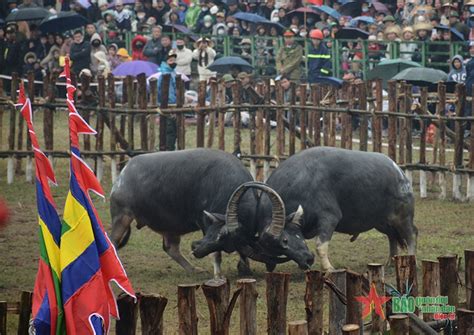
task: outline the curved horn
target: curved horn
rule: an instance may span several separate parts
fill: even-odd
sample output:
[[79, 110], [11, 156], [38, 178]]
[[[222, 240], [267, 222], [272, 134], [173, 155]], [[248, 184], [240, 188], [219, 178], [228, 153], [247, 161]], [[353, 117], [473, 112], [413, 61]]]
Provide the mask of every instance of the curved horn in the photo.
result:
[[272, 205], [272, 222], [268, 229], [271, 235], [276, 236], [280, 236], [285, 224], [285, 207], [283, 201], [276, 191], [264, 183], [258, 182], [248, 182], [239, 186], [234, 192], [229, 200], [226, 213], [226, 224], [229, 230], [230, 231], [234, 231], [239, 227], [237, 210], [241, 198], [246, 191], [251, 188], [258, 189], [268, 194]]

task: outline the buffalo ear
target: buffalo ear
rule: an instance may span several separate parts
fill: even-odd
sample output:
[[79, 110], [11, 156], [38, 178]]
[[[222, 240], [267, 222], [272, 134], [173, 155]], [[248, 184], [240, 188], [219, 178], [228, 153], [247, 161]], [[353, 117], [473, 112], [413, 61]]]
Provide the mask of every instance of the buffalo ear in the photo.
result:
[[217, 213], [211, 213], [204, 210], [204, 221], [210, 224], [224, 224], [225, 222], [225, 215]]
[[300, 205], [299, 205], [296, 211], [292, 213], [287, 216], [286, 221], [295, 225], [302, 226], [303, 221], [304, 217], [304, 211], [302, 206]]

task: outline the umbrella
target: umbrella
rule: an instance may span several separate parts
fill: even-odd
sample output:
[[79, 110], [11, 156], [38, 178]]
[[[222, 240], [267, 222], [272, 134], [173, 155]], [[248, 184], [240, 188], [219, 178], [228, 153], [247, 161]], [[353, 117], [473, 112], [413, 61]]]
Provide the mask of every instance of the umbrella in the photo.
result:
[[158, 66], [154, 63], [146, 61], [130, 61], [121, 64], [111, 72], [116, 76], [128, 76], [126, 75], [136, 76], [143, 73], [148, 77], [157, 72], [158, 72]]
[[375, 8], [376, 12], [381, 12], [386, 14], [390, 14], [390, 12], [387, 6], [384, 4], [378, 1], [373, 1], [372, 4], [373, 7]]
[[286, 15], [290, 18], [295, 15], [296, 15], [303, 19], [304, 22], [306, 22], [306, 18], [309, 17], [315, 17], [315, 21], [319, 21], [320, 19], [319, 13], [310, 7], [301, 7], [287, 13]]
[[39, 28], [43, 33], [62, 32], [82, 27], [86, 25], [89, 21], [83, 16], [71, 11], [68, 12], [61, 12], [56, 15], [51, 15], [45, 18], [40, 24]]
[[360, 15], [361, 13], [361, 2], [353, 1], [348, 1], [341, 6], [341, 10], [340, 11], [342, 15], [350, 16], [354, 17]]
[[320, 5], [322, 6], [311, 6], [311, 8], [318, 12], [323, 12], [336, 19], [337, 21], [341, 16], [341, 14], [337, 11], [334, 9], [330, 7], [325, 5]]
[[458, 30], [454, 28], [450, 28], [451, 34], [451, 41], [464, 41], [465, 39], [462, 33], [458, 31]]
[[314, 83], [319, 83], [325, 85], [329, 85], [334, 86], [337, 88], [341, 88], [343, 83], [343, 80], [340, 79], [335, 77], [325, 76], [315, 77]]
[[237, 12], [236, 14], [232, 15], [234, 18], [242, 21], [245, 21], [253, 23], [266, 23], [270, 22], [270, 21], [263, 17], [259, 15], [253, 13], [243, 12]]
[[414, 67], [412, 68], [407, 68], [396, 75], [391, 79], [396, 80], [405, 81], [414, 85], [419, 86], [428, 86], [435, 83], [442, 81], [446, 81], [448, 79], [448, 75], [443, 71], [431, 68], [421, 67]]
[[228, 56], [226, 57], [222, 57], [216, 60], [206, 68], [211, 71], [215, 71], [221, 73], [228, 73], [234, 66], [238, 67], [240, 71], [245, 71], [250, 72], [254, 70], [253, 66], [246, 61], [240, 57], [232, 56]]
[[183, 25], [173, 24], [170, 25], [168, 24], [164, 25], [163, 26], [163, 32], [171, 33], [174, 32], [179, 32], [185, 34], [189, 34], [191, 31], [187, 27]]
[[350, 22], [351, 25], [355, 25], [356, 26], [359, 22], [363, 22], [367, 24], [371, 24], [375, 23], [375, 19], [371, 17], [365, 16], [360, 16], [353, 18]]
[[357, 39], [359, 38], [364, 39], [368, 39], [369, 35], [369, 33], [363, 30], [356, 28], [343, 28], [336, 33], [335, 36], [336, 39]]
[[408, 68], [421, 67], [421, 65], [417, 63], [411, 61], [405, 60], [399, 58], [397, 59], [385, 60], [380, 62], [380, 63], [367, 73], [367, 79], [369, 80], [378, 78], [383, 80], [383, 85], [385, 89], [386, 87], [387, 80], [389, 80], [402, 71]]
[[34, 7], [30, 8], [24, 8], [16, 10], [14, 10], [7, 16], [5, 20], [6, 22], [25, 21], [32, 21], [41, 20], [50, 15], [49, 11], [43, 8], [39, 7]]

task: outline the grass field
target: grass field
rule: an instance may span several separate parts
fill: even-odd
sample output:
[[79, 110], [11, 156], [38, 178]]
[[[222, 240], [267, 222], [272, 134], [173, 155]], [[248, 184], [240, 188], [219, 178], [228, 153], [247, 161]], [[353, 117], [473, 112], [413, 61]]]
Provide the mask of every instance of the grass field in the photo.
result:
[[[6, 160], [0, 160], [0, 195], [6, 199], [12, 212], [11, 222], [0, 234], [0, 300], [17, 301], [21, 290], [32, 290], [39, 254], [34, 186], [24, 181], [24, 176], [19, 176], [13, 185], [6, 185]], [[129, 243], [119, 254], [135, 289], [142, 292], [162, 294], [169, 299], [164, 318], [165, 334], [176, 334], [178, 327], [176, 300], [176, 284], [201, 283], [211, 277], [212, 269], [210, 259], [192, 260], [193, 263], [209, 270], [208, 274], [191, 275], [186, 273], [162, 251], [160, 236], [146, 228], [139, 230], [133, 229]], [[474, 208], [472, 204], [438, 200], [434, 196], [428, 199], [417, 199], [415, 223], [419, 230], [417, 259], [432, 259], [448, 253], [462, 255], [464, 249], [474, 249]], [[384, 236], [372, 230], [360, 236], [355, 242], [351, 243], [347, 235], [335, 234], [330, 246], [330, 258], [336, 268], [346, 267], [359, 272], [365, 272], [367, 262], [385, 262], [388, 255], [388, 242]], [[304, 293], [304, 275], [293, 262], [277, 266], [277, 271], [292, 272], [288, 305], [288, 320], [303, 319], [305, 315], [303, 299]], [[251, 266], [258, 283], [258, 329], [263, 333], [266, 329], [266, 317], [264, 275], [265, 269], [263, 265], [253, 262]], [[61, 213], [63, 208], [68, 182], [67, 160], [57, 160], [55, 168], [60, 185], [52, 190]], [[202, 291], [198, 290], [197, 297], [200, 334], [209, 334], [209, 315]], [[223, 259], [223, 272], [235, 289], [237, 259], [236, 255], [225, 255]], [[104, 201], [94, 196], [96, 206], [107, 229], [109, 229], [110, 217], [108, 210], [108, 198]], [[184, 236], [182, 244], [183, 254], [189, 254], [192, 241], [200, 238], [200, 233]], [[103, 184], [104, 189], [108, 195], [111, 188], [109, 170], [106, 169]], [[63, 127], [57, 127], [57, 143], [67, 144]], [[233, 334], [238, 334], [238, 313], [236, 309], [231, 324]], [[386, 269], [387, 282], [395, 284], [393, 267]], [[9, 333], [14, 333], [16, 319], [9, 316]], [[191, 147], [194, 137], [191, 129], [188, 138]], [[308, 241], [310, 248], [315, 251], [315, 242]], [[229, 132], [228, 144], [231, 145], [232, 132]], [[318, 260], [313, 268], [320, 268]]]

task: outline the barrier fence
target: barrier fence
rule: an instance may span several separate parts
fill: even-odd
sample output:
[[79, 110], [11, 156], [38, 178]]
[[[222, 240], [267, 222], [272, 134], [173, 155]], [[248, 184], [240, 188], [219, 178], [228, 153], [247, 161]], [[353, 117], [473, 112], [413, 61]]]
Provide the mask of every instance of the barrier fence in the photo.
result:
[[[446, 86], [441, 82], [434, 94], [422, 88], [420, 94], [412, 94], [412, 85], [402, 82], [388, 81], [388, 96], [384, 99], [381, 80], [356, 83], [345, 83], [341, 89], [320, 85], [292, 84], [286, 91], [278, 81], [273, 85], [268, 81], [258, 83], [254, 86], [244, 87], [237, 81], [229, 88], [217, 81], [199, 83], [197, 104], [186, 104], [184, 84], [180, 77], [176, 77], [176, 104], [168, 104], [169, 75], [163, 75], [162, 98], [158, 106], [157, 80], [151, 79], [148, 84], [145, 76], [116, 78], [111, 75], [106, 78], [99, 76], [97, 86], [91, 86], [90, 77], [84, 76], [80, 79], [76, 108], [88, 122], [95, 125], [98, 134], [94, 137], [84, 137], [84, 156], [94, 161], [94, 169], [100, 180], [104, 175], [104, 166], [108, 166], [113, 182], [126, 157], [166, 149], [166, 123], [176, 118], [177, 130], [177, 149], [181, 150], [190, 147], [185, 141], [191, 139], [192, 147], [212, 147], [233, 152], [249, 164], [252, 175], [258, 180], [266, 180], [273, 166], [300, 150], [314, 146], [336, 146], [354, 150], [384, 152], [404, 169], [409, 179], [413, 182], [415, 171], [419, 172], [420, 197], [428, 197], [428, 174], [438, 177], [439, 198], [446, 199], [448, 190], [447, 176], [452, 175], [452, 198], [459, 200], [474, 200], [474, 118], [464, 116], [467, 105], [472, 103], [472, 99], [467, 99], [464, 85], [458, 84], [454, 93], [446, 93]], [[32, 181], [32, 156], [31, 145], [26, 137], [26, 127], [14, 105], [19, 78], [13, 74], [10, 96], [5, 95], [4, 88], [0, 85], [0, 133], [0, 158], [7, 160], [7, 183], [14, 183], [15, 175], [24, 169], [27, 181]], [[58, 121], [59, 112], [66, 109], [61, 86], [57, 86], [57, 73], [45, 78], [42, 88], [34, 85], [34, 77], [30, 72], [27, 86], [37, 121], [42, 120], [45, 153], [53, 160], [69, 156], [63, 138], [57, 138], [58, 127], [67, 127]], [[455, 105], [455, 115], [445, 115], [446, 104]], [[438, 130], [431, 143], [426, 132], [434, 127]], [[123, 84], [120, 93], [116, 88], [117, 81]], [[231, 97], [232, 103], [226, 102], [226, 90]], [[414, 134], [413, 128], [419, 128], [419, 138]], [[230, 119], [233, 127], [225, 127]], [[120, 102], [115, 98], [119, 92], [121, 96]], [[189, 115], [195, 116], [190, 123]], [[418, 103], [413, 104], [413, 99], [418, 99]]]
[[[257, 327], [257, 299], [266, 299], [266, 333], [273, 335], [289, 334], [294, 335], [344, 334], [383, 333], [389, 329], [391, 334], [397, 335], [416, 334], [437, 334], [441, 331], [463, 335], [471, 334], [474, 329], [474, 297], [472, 290], [474, 283], [474, 250], [464, 250], [464, 277], [460, 268], [458, 255], [450, 254], [438, 257], [437, 261], [431, 260], [421, 260], [421, 277], [415, 256], [394, 256], [396, 285], [386, 283], [383, 264], [369, 263], [364, 274], [345, 269], [336, 270], [328, 275], [316, 270], [306, 271], [305, 276], [306, 288], [301, 304], [305, 305], [306, 314], [303, 320], [287, 321], [286, 312], [291, 279], [291, 273], [265, 273], [265, 296], [260, 298], [255, 279], [238, 279], [233, 293], [229, 281], [225, 279], [213, 279], [200, 284], [194, 283], [177, 286], [177, 308], [174, 314], [179, 321], [178, 334], [189, 335], [198, 334], [198, 324], [196, 296], [202, 289], [209, 311], [210, 335], [225, 335], [231, 332], [249, 335], [265, 333]], [[138, 303], [125, 294], [117, 298], [121, 319], [115, 323], [116, 334], [135, 334], [140, 318], [141, 333], [159, 335], [164, 333], [165, 325], [163, 314], [168, 302], [167, 298], [158, 294], [138, 294]], [[18, 335], [27, 335], [31, 316], [31, 292], [22, 292], [19, 304], [0, 301], [0, 334], [7, 334], [7, 313], [19, 314]], [[368, 318], [362, 319], [363, 300], [380, 305], [378, 313], [373, 309]], [[239, 324], [231, 324], [231, 316], [236, 304], [239, 309]], [[386, 302], [379, 302], [374, 295], [392, 297]], [[461, 289], [465, 290], [466, 302], [460, 300]], [[328, 299], [324, 292], [326, 288], [328, 292]], [[432, 308], [443, 307], [442, 311]], [[417, 282], [420, 277], [423, 283]]]

